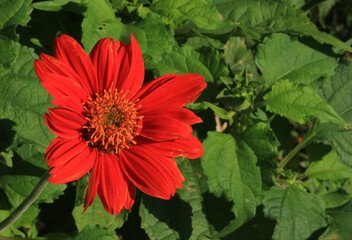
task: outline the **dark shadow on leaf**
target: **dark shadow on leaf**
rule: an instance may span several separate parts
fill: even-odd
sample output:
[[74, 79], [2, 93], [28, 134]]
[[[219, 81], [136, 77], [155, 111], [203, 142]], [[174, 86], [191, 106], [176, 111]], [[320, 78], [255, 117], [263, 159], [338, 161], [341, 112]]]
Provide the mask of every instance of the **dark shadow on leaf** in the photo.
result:
[[12, 206], [11, 205], [9, 201], [8, 200], [8, 196], [7, 198], [6, 194], [3, 189], [0, 188], [0, 210], [10, 210]]
[[262, 205], [257, 208], [256, 214], [257, 213], [255, 217], [245, 224], [238, 229], [236, 231], [225, 237], [221, 238], [223, 240], [240, 240], [244, 239], [257, 240], [271, 240], [274, 230], [275, 224], [276, 226], [276, 221], [271, 219], [265, 218]]
[[202, 195], [204, 200], [203, 203], [203, 211], [206, 215], [206, 217], [209, 223], [213, 225], [217, 231], [219, 231], [223, 229], [231, 220], [235, 218], [235, 216], [231, 210], [233, 204], [230, 200], [229, 202], [223, 195], [220, 199], [213, 194], [208, 192], [206, 192]]
[[192, 209], [189, 204], [181, 199], [176, 195], [169, 200], [164, 200], [156, 198], [150, 197], [149, 195], [143, 194], [142, 196], [143, 202], [145, 206], [152, 215], [161, 221], [166, 223], [169, 227], [179, 233], [180, 239], [189, 239], [192, 233], [192, 223], [191, 219], [192, 213]]
[[13, 129], [13, 128], [16, 124], [12, 120], [8, 119], [0, 119], [0, 152], [6, 151], [7, 148], [12, 145], [15, 135], [16, 132]]

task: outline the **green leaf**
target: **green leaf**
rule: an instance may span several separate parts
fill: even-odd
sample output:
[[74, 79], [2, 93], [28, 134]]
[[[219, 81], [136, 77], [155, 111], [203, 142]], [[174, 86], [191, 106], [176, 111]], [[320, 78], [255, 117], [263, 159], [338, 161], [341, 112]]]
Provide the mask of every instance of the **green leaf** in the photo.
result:
[[212, 227], [208, 222], [206, 217], [202, 210], [203, 208], [203, 198], [202, 194], [204, 190], [205, 178], [198, 160], [190, 160], [181, 157], [176, 159], [180, 170], [185, 178], [182, 189], [177, 189], [176, 195], [167, 201], [151, 197], [144, 194], [142, 196], [142, 202], [139, 213], [142, 221], [142, 226], [150, 238], [155, 240], [168, 239], [212, 239], [213, 232]]
[[327, 48], [313, 41], [306, 41], [307, 45], [297, 37], [291, 37], [285, 34], [273, 34], [266, 38], [258, 47], [258, 51], [256, 57], [257, 64], [263, 74], [266, 84], [270, 85], [281, 79], [288, 79], [294, 83], [303, 83], [308, 84], [322, 77], [327, 77], [332, 76], [337, 65], [337, 60], [333, 56], [332, 51], [327, 51]]
[[165, 53], [169, 53], [172, 51], [172, 47], [176, 45], [176, 42], [174, 38], [174, 33], [170, 26], [166, 25], [162, 19], [151, 19], [147, 18], [140, 21], [136, 23], [136, 26], [143, 30], [145, 32], [147, 41], [146, 44], [146, 49], [143, 53], [150, 56], [154, 59], [161, 60], [161, 55]]
[[329, 222], [329, 227], [319, 239], [324, 240], [331, 240], [335, 239], [344, 240], [349, 240], [352, 235], [352, 231], [351, 227], [352, 221], [352, 202], [350, 202], [344, 206], [338, 208], [332, 209], [328, 209], [327, 211]]
[[[346, 61], [337, 66], [335, 75], [329, 79], [325, 80], [321, 90], [321, 95], [341, 116], [347, 123], [352, 124], [352, 100], [349, 89], [352, 88], [351, 82], [352, 68], [352, 61]], [[331, 124], [320, 124], [319, 128], [319, 132], [317, 135], [317, 139], [325, 142], [332, 146], [336, 153], [338, 160], [343, 163], [352, 166], [352, 152], [351, 148], [352, 136], [352, 132], [348, 126], [348, 130]]]
[[215, 5], [225, 20], [229, 20], [234, 24], [241, 28], [245, 35], [246, 35], [259, 40], [262, 35], [273, 33], [283, 32], [302, 36], [309, 36], [321, 43], [325, 43], [330, 44], [351, 52], [352, 48], [343, 42], [324, 32], [320, 32], [316, 27], [309, 19], [302, 10], [293, 7], [287, 4], [276, 1], [268, 0], [239, 0], [235, 1], [229, 0], [208, 0]]
[[194, 23], [198, 28], [208, 29], [215, 30], [221, 27], [222, 21], [221, 16], [214, 6], [212, 6], [205, 0], [173, 0], [169, 1], [159, 0], [155, 0], [150, 6], [150, 10], [166, 18], [168, 22], [173, 28], [180, 27], [190, 22]]
[[352, 166], [352, 157], [351, 159], [352, 153], [351, 143], [352, 141], [352, 132], [351, 130], [347, 130], [341, 127], [337, 126], [333, 124], [322, 124], [319, 126], [319, 130], [315, 138], [316, 140], [321, 141], [332, 146], [335, 151], [337, 157], [339, 161], [347, 165]]
[[260, 168], [263, 187], [265, 190], [274, 185], [277, 174], [277, 166], [276, 161], [278, 154], [278, 148], [280, 144], [275, 135], [273, 131], [268, 124], [260, 122], [248, 128], [242, 135], [237, 137], [242, 140], [250, 147], [257, 157], [258, 161], [258, 165]]
[[107, 0], [92, 0], [87, 2], [87, 9], [85, 13], [84, 19], [82, 23], [82, 42], [84, 46], [86, 52], [89, 53], [94, 46], [99, 40], [103, 38], [110, 37], [114, 38], [114, 41], [121, 41], [124, 43], [130, 42], [130, 35], [132, 32], [137, 40], [142, 52], [144, 52], [146, 48], [146, 34], [139, 28], [135, 26], [124, 24], [121, 21], [121, 19], [115, 17], [115, 13], [111, 6], [110, 2]]
[[13, 63], [15, 62], [18, 57], [21, 45], [19, 43], [7, 38], [7, 37], [0, 35], [0, 73], [5, 69], [10, 68]]
[[209, 191], [219, 197], [223, 194], [230, 200], [234, 202], [232, 210], [235, 214], [236, 218], [229, 223], [216, 237], [220, 237], [225, 236], [237, 229], [255, 215], [256, 207], [259, 203], [259, 196], [261, 192], [261, 185], [260, 168], [256, 166], [257, 158], [254, 152], [245, 142], [240, 140], [236, 142], [232, 135], [215, 132], [208, 132], [208, 138], [203, 142], [204, 154], [201, 159], [202, 166], [208, 179]]
[[172, 229], [163, 221], [161, 221], [151, 213], [149, 211], [146, 207], [142, 200], [140, 205], [139, 214], [141, 218], [141, 225], [151, 239], [156, 240], [173, 240], [180, 239], [178, 232]]
[[37, 9], [47, 11], [58, 11], [62, 9], [66, 4], [71, 3], [75, 3], [83, 5], [87, 3], [89, 1], [87, 0], [49, 0], [40, 2], [33, 3], [31, 4], [34, 9]]
[[90, 224], [89, 224], [76, 236], [72, 238], [69, 238], [69, 240], [98, 240], [96, 239], [103, 240], [118, 240], [118, 238], [114, 230], [104, 227], [98, 225]]
[[328, 153], [330, 154], [325, 155], [320, 161], [313, 162], [306, 171], [305, 175], [309, 177], [313, 177], [317, 179], [323, 180], [347, 178], [352, 178], [352, 168], [347, 166], [343, 164], [338, 161], [334, 151], [332, 151]]
[[195, 160], [189, 160], [185, 158], [182, 158], [181, 162], [177, 165], [185, 178], [185, 182], [183, 184], [183, 188], [177, 190], [177, 193], [182, 200], [190, 204], [192, 211], [192, 218], [191, 216], [192, 224], [192, 233], [188, 240], [207, 239], [209, 238], [214, 239], [212, 237], [214, 234], [212, 229], [206, 218], [206, 217], [202, 210], [202, 204], [203, 200], [201, 188], [201, 180], [199, 176], [195, 170], [191, 162]]
[[198, 74], [204, 77], [206, 82], [213, 82], [214, 80], [212, 75], [208, 68], [200, 61], [200, 54], [193, 48], [186, 45], [180, 48], [174, 48], [172, 52], [167, 54], [163, 54], [161, 60], [156, 62], [152, 61], [146, 62], [146, 68], [154, 68], [158, 70], [160, 76], [171, 73], [176, 74], [180, 74], [193, 73]]
[[[10, 203], [15, 207], [21, 204], [21, 203], [31, 192], [40, 180], [40, 177], [20, 175], [5, 175], [0, 177], [0, 185], [5, 191], [8, 197]], [[66, 188], [66, 184], [57, 184], [59, 185], [49, 183], [40, 195], [36, 201], [36, 203], [51, 203], [61, 195], [62, 195]]]
[[84, 214], [82, 214], [84, 210], [83, 201], [86, 188], [88, 184], [88, 176], [85, 176], [77, 181], [76, 199], [76, 203], [72, 213], [74, 219], [77, 227], [78, 231], [84, 231], [85, 228], [91, 224], [97, 224], [103, 227], [108, 227], [106, 228], [113, 229], [120, 228], [124, 223], [127, 219], [128, 215], [128, 211], [122, 211], [118, 216], [109, 214], [105, 209], [98, 195], [96, 197], [94, 201]]
[[36, 144], [39, 150], [44, 152], [49, 143], [54, 139], [54, 135], [47, 127], [44, 121], [44, 112], [51, 106], [50, 101], [52, 98], [46, 91], [41, 84], [35, 73], [33, 66], [33, 60], [37, 58], [32, 49], [21, 47], [18, 57], [11, 67], [4, 70], [0, 75], [0, 115], [4, 118], [10, 119], [16, 123], [14, 130], [16, 131], [16, 135], [20, 142]]
[[300, 123], [304, 123], [309, 122], [312, 118], [317, 118], [323, 123], [334, 123], [339, 125], [344, 126], [345, 124], [344, 120], [340, 116], [340, 115], [313, 90], [307, 86], [299, 85], [293, 85], [290, 81], [286, 80], [282, 80], [274, 84], [271, 91], [263, 97], [266, 101], [266, 109], [271, 112], [276, 113]]
[[30, 19], [30, 14], [32, 10], [32, 8], [30, 5], [32, 1], [30, 0], [2, 0], [0, 3], [0, 29], [1, 29], [8, 26], [15, 25], [20, 25], [25, 26]]
[[325, 80], [321, 90], [321, 95], [335, 110], [347, 123], [352, 123], [352, 98], [350, 89], [352, 89], [352, 83], [351, 79], [352, 75], [352, 61], [349, 60], [342, 63], [337, 67], [334, 75], [329, 79]]
[[284, 188], [278, 187], [273, 187], [267, 194], [263, 200], [264, 211], [267, 216], [278, 221], [274, 232], [273, 239], [298, 240], [305, 240], [316, 230], [325, 226], [326, 225], [325, 214], [325, 209], [323, 201], [317, 196], [304, 192], [296, 187], [291, 185]]

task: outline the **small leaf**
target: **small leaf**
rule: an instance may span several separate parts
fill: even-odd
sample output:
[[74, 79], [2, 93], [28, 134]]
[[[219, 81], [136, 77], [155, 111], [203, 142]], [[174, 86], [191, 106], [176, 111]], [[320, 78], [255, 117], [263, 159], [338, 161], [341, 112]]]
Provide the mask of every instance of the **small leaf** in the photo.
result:
[[271, 91], [263, 97], [266, 101], [266, 109], [271, 112], [276, 113], [293, 120], [302, 123], [310, 122], [309, 121], [314, 118], [318, 118], [322, 123], [334, 123], [343, 126], [345, 125], [345, 122], [335, 110], [318, 95], [315, 91], [310, 88], [306, 86], [300, 85], [293, 85], [290, 81], [286, 80], [282, 80], [274, 84]]
[[325, 226], [326, 225], [325, 214], [325, 209], [323, 201], [318, 196], [304, 192], [296, 187], [291, 185], [285, 188], [273, 187], [267, 194], [263, 200], [264, 209], [265, 215], [278, 221], [274, 231], [273, 239], [298, 240], [305, 240], [316, 230]]
[[337, 179], [348, 178], [352, 178], [352, 168], [345, 165], [339, 162], [334, 151], [331, 151], [331, 152], [324, 156], [320, 161], [316, 161], [312, 163], [311, 164], [307, 170], [306, 169], [305, 175], [309, 177], [313, 177], [317, 179], [324, 180]]
[[308, 84], [322, 77], [327, 77], [332, 76], [337, 65], [336, 58], [333, 57], [332, 51], [328, 52], [326, 47], [319, 44], [313, 41], [305, 41], [311, 45], [304, 44], [298, 37], [291, 37], [285, 34], [273, 34], [266, 38], [258, 47], [258, 51], [256, 57], [256, 61], [264, 77], [266, 84], [270, 85], [281, 79], [288, 79], [294, 83], [303, 83]]

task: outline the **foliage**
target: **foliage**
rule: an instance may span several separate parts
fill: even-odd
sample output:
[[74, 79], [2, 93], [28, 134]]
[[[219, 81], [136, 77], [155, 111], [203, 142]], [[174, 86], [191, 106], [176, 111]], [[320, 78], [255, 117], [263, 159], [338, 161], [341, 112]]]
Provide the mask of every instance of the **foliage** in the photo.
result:
[[10, 238], [49, 239], [151, 239], [159, 240], [174, 239], [274, 239], [278, 240], [331, 239], [350, 239], [352, 218], [352, 68], [350, 39], [351, 35], [352, 4], [342, 0], [311, 1], [297, 0], [109, 0], [1, 0], [0, 5], [0, 221], [9, 216], [31, 191], [48, 168], [43, 161], [46, 148], [55, 137], [47, 128], [43, 116], [50, 106], [52, 98], [41, 85], [34, 71], [33, 62], [41, 52], [52, 54], [54, 37], [67, 33], [77, 39], [88, 53], [99, 39], [109, 37], [129, 43], [131, 32], [136, 38], [142, 51], [146, 69], [146, 82], [168, 73], [195, 73], [204, 76], [208, 86], [196, 102], [187, 106], [203, 119], [203, 123], [194, 126], [194, 134], [203, 142], [204, 154], [200, 159], [191, 160], [183, 157], [175, 159], [185, 179], [184, 185], [170, 201], [155, 199], [137, 191], [136, 202], [131, 211], [124, 211], [117, 216], [109, 215], [104, 209], [99, 199], [83, 214], [83, 200], [87, 182], [87, 176], [75, 182], [61, 185], [49, 184], [34, 204], [13, 224], [0, 235]]

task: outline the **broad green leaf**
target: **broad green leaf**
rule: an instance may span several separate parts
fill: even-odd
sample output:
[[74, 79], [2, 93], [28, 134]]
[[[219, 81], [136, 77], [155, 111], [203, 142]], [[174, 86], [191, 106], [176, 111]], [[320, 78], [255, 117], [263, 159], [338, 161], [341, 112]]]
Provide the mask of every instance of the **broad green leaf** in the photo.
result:
[[105, 210], [103, 205], [98, 195], [96, 197], [94, 201], [84, 214], [82, 214], [84, 210], [83, 202], [84, 196], [88, 182], [88, 177], [86, 176], [83, 178], [79, 179], [77, 183], [76, 198], [76, 203], [72, 213], [74, 219], [77, 227], [78, 231], [84, 231], [85, 227], [91, 224], [95, 224], [112, 229], [120, 228], [127, 219], [128, 213], [126, 210], [117, 215], [111, 215]]
[[306, 169], [305, 175], [309, 177], [313, 177], [317, 179], [324, 180], [335, 179], [348, 178], [352, 178], [352, 168], [345, 165], [339, 162], [334, 152], [332, 150], [331, 152], [323, 157], [320, 161], [316, 161], [312, 163], [311, 164], [307, 170]]
[[14, 25], [20, 25], [25, 26], [30, 19], [30, 14], [32, 10], [32, 8], [30, 5], [32, 1], [30, 0], [1, 0], [0, 3], [0, 29], [7, 26]]
[[33, 8], [46, 11], [58, 11], [62, 9], [66, 4], [71, 3], [75, 3], [83, 5], [87, 3], [89, 1], [87, 0], [46, 0], [48, 1], [44, 1], [33, 3], [31, 4]]
[[349, 60], [342, 63], [337, 67], [334, 75], [329, 79], [325, 80], [321, 90], [321, 95], [335, 110], [347, 123], [352, 123], [352, 98], [351, 94], [352, 84], [351, 77], [352, 79], [352, 61]]
[[166, 18], [168, 22], [173, 28], [180, 27], [190, 22], [194, 23], [197, 27], [205, 29], [215, 30], [221, 27], [222, 19], [220, 14], [215, 7], [210, 5], [206, 0], [172, 0], [168, 1], [160, 0], [155, 0], [150, 6], [150, 10]]
[[280, 115], [301, 123], [305, 123], [309, 121], [314, 118], [318, 118], [322, 123], [334, 123], [343, 126], [345, 125], [345, 122], [335, 110], [318, 95], [315, 91], [308, 87], [303, 85], [293, 85], [290, 81], [286, 80], [282, 80], [274, 84], [271, 91], [263, 97], [266, 101], [266, 109], [271, 112], [276, 113]]
[[212, 229], [206, 218], [206, 217], [202, 210], [202, 204], [203, 200], [201, 188], [201, 181], [191, 162], [195, 160], [189, 160], [183, 157], [178, 166], [182, 173], [185, 178], [185, 182], [183, 184], [183, 188], [177, 190], [177, 193], [181, 199], [190, 204], [192, 211], [192, 215], [191, 219], [192, 223], [192, 233], [188, 240], [206, 239], [210, 238], [215, 239], [210, 237], [214, 235], [214, 234]]
[[19, 53], [21, 45], [19, 43], [9, 39], [7, 37], [0, 35], [0, 73], [5, 69], [10, 68], [13, 63], [17, 60]]
[[274, 232], [273, 239], [298, 240], [305, 240], [316, 230], [325, 226], [326, 226], [325, 213], [325, 209], [323, 201], [318, 196], [304, 192], [296, 187], [291, 185], [284, 188], [278, 187], [273, 187], [267, 194], [263, 200], [264, 211], [267, 216], [278, 221]]
[[319, 239], [324, 240], [331, 240], [335, 239], [342, 240], [348, 240], [351, 238], [352, 234], [351, 223], [352, 225], [352, 203], [350, 202], [344, 206], [338, 208], [332, 209], [328, 209], [327, 211], [329, 222], [329, 226], [327, 230], [325, 231], [323, 235], [321, 235]]
[[297, 37], [291, 37], [285, 34], [273, 34], [265, 39], [258, 47], [258, 51], [256, 57], [257, 64], [263, 74], [266, 84], [270, 85], [281, 79], [288, 79], [294, 83], [303, 83], [308, 84], [322, 77], [327, 77], [332, 76], [337, 65], [337, 60], [333, 56], [332, 51], [327, 52], [327, 48], [318, 44], [313, 41], [306, 41], [311, 45], [306, 45]]
[[142, 201], [140, 205], [139, 213], [142, 222], [141, 225], [148, 235], [150, 239], [157, 240], [173, 240], [180, 239], [178, 232], [172, 229], [163, 221], [161, 221], [151, 213], [148, 210]]
[[228, 20], [237, 25], [247, 35], [253, 38], [260, 39], [261, 36], [266, 34], [282, 32], [289, 33], [301, 36], [309, 36], [321, 43], [327, 43], [341, 48], [348, 51], [352, 51], [351, 47], [343, 42], [324, 32], [320, 32], [316, 27], [309, 19], [302, 10], [293, 7], [285, 3], [269, 0], [239, 0], [235, 1], [229, 0], [208, 0], [215, 5], [225, 20]]
[[52, 98], [41, 85], [39, 80], [36, 75], [33, 66], [33, 62], [37, 57], [32, 50], [25, 47], [21, 47], [18, 57], [11, 67], [4, 70], [0, 75], [0, 116], [3, 118], [8, 118], [15, 122], [14, 130], [16, 131], [16, 135], [20, 142], [36, 144], [39, 150], [44, 151], [49, 144], [55, 137], [47, 127], [44, 121], [44, 112], [51, 106], [50, 101]]
[[98, 225], [92, 224], [88, 224], [77, 236], [68, 239], [71, 240], [98, 240], [96, 239], [103, 240], [118, 240], [118, 237], [113, 229], [111, 229]]
[[277, 170], [276, 159], [278, 155], [278, 148], [280, 144], [275, 135], [273, 131], [268, 124], [260, 122], [249, 128], [241, 135], [237, 138], [241, 139], [250, 147], [257, 157], [258, 161], [258, 165], [260, 168], [263, 187], [265, 190], [274, 185], [277, 174]]
[[[347, 123], [352, 124], [352, 100], [349, 89], [352, 88], [351, 80], [352, 72], [352, 61], [347, 61], [340, 64], [336, 69], [336, 74], [329, 79], [325, 80], [321, 90], [321, 95], [341, 116]], [[325, 142], [331, 145], [335, 151], [339, 161], [352, 167], [352, 150], [351, 146], [352, 138], [352, 132], [349, 126], [347, 130], [331, 124], [321, 124], [319, 127], [319, 131], [316, 138]]]
[[165, 53], [169, 53], [172, 51], [172, 47], [176, 45], [176, 42], [174, 38], [174, 34], [173, 30], [160, 19], [151, 19], [147, 18], [140, 21], [136, 23], [136, 26], [143, 30], [145, 32], [147, 41], [146, 44], [146, 49], [143, 53], [150, 56], [154, 59], [161, 60], [161, 55]]
[[208, 138], [203, 142], [204, 154], [201, 159], [202, 166], [208, 179], [209, 191], [213, 193], [219, 198], [223, 193], [227, 198], [235, 203], [232, 210], [235, 214], [235, 220], [232, 220], [216, 237], [226, 236], [238, 228], [255, 215], [256, 207], [259, 202], [259, 196], [261, 192], [261, 183], [260, 170], [257, 165], [257, 158], [254, 152], [245, 142], [240, 140], [236, 142], [232, 135], [215, 132], [208, 132]]
[[160, 76], [171, 73], [176, 74], [180, 74], [193, 73], [201, 75], [204, 77], [206, 82], [213, 82], [214, 80], [212, 75], [208, 68], [199, 60], [200, 55], [195, 49], [191, 47], [186, 45], [186, 46], [179, 48], [174, 48], [172, 52], [167, 54], [163, 54], [161, 60], [156, 62], [152, 61], [145, 62], [147, 68], [154, 68], [158, 70]]
[[[11, 204], [16, 207], [21, 204], [21, 203], [31, 192], [37, 184], [41, 178], [35, 176], [15, 175], [5, 175], [0, 177], [0, 185], [5, 191]], [[66, 184], [53, 184], [49, 183], [42, 192], [36, 201], [36, 203], [51, 203], [61, 195], [66, 188]]]
[[44, 169], [49, 169], [47, 168], [47, 164], [48, 163], [44, 162], [44, 154], [41, 152], [39, 152], [35, 145], [29, 144], [24, 144], [15, 150], [16, 152], [22, 160], [31, 164], [32, 164], [37, 167]]
[[116, 18], [114, 11], [111, 6], [110, 2], [107, 0], [90, 0], [87, 4], [87, 9], [85, 13], [84, 19], [82, 23], [82, 42], [84, 46], [86, 52], [89, 53], [94, 46], [100, 39], [110, 37], [114, 38], [114, 41], [121, 41], [124, 43], [130, 43], [130, 35], [132, 32], [137, 40], [142, 52], [144, 52], [146, 48], [146, 34], [139, 28], [135, 26], [131, 25], [123, 24], [120, 18]]

